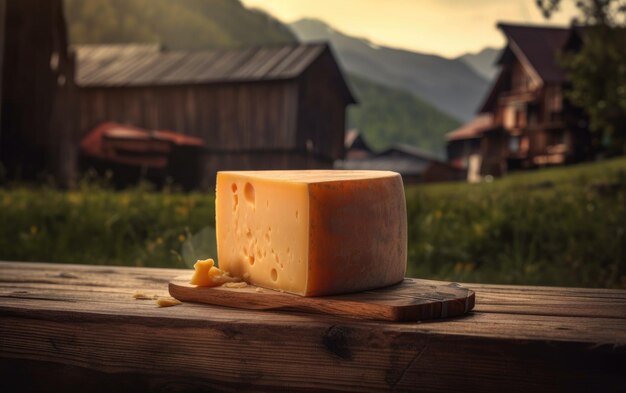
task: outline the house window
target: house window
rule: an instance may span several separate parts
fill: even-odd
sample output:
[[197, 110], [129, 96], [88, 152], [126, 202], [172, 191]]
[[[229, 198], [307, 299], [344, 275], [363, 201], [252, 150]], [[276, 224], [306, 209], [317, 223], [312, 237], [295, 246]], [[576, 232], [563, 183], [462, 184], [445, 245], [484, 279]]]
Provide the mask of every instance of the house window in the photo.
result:
[[518, 152], [520, 148], [520, 137], [518, 136], [509, 136], [508, 143], [508, 148], [510, 152]]
[[525, 127], [526, 123], [526, 109], [524, 104], [519, 102], [514, 103], [506, 107], [505, 112], [504, 124], [505, 128], [521, 128]]
[[551, 86], [547, 91], [546, 103], [549, 121], [557, 121], [561, 120], [562, 106], [562, 93], [560, 87], [556, 86]]
[[537, 105], [533, 104], [529, 104], [527, 108], [527, 115], [528, 125], [532, 127], [533, 126], [537, 124], [537, 120], [538, 116], [537, 112], [538, 110]]
[[554, 112], [561, 112], [562, 110], [562, 97], [561, 90], [557, 87], [552, 90], [553, 91], [551, 99], [551, 110]]
[[503, 124], [505, 128], [513, 128], [515, 124], [515, 108], [511, 106], [506, 106], [504, 112], [504, 119]]
[[566, 144], [566, 134], [564, 130], [557, 130], [559, 131], [554, 131], [551, 136], [551, 145], [559, 145]]

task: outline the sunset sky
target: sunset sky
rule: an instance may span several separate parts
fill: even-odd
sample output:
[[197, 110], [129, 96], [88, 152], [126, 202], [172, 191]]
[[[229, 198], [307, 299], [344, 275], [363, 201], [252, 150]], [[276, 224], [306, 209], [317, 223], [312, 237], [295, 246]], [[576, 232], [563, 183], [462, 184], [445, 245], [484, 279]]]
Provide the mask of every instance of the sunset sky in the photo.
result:
[[487, 46], [500, 47], [504, 44], [504, 39], [495, 26], [498, 21], [522, 23], [536, 23], [556, 25], [568, 25], [573, 16], [577, 15], [573, 0], [562, 0], [561, 10], [548, 21], [544, 19], [535, 4], [535, 0], [242, 0], [243, 5], [262, 9], [284, 22], [290, 22], [303, 18], [314, 18], [321, 19], [335, 28], [350, 35], [366, 38], [377, 44], [454, 57], [467, 52], [476, 52]]

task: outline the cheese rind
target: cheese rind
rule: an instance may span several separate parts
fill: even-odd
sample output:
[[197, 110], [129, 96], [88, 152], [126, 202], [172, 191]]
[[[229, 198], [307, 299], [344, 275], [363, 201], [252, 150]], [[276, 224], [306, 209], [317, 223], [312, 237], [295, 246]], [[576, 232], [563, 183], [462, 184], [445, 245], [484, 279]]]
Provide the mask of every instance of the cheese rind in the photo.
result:
[[382, 171], [267, 171], [219, 172], [217, 178], [216, 207], [216, 224], [219, 267], [233, 276], [249, 277], [247, 281], [263, 287], [285, 291], [306, 296], [321, 296], [360, 291], [394, 284], [402, 280], [406, 270], [407, 245], [406, 205], [401, 177], [397, 173]]

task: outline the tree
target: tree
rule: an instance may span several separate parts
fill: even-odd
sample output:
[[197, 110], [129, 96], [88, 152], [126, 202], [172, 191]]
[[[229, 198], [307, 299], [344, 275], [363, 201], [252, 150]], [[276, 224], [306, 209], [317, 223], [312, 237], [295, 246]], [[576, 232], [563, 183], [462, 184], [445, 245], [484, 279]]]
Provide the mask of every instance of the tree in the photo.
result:
[[[588, 117], [596, 151], [609, 155], [626, 154], [626, 0], [580, 0], [575, 3], [581, 14], [581, 19], [573, 22], [581, 33], [582, 46], [579, 51], [561, 54], [561, 62], [568, 73], [570, 84], [566, 97], [572, 104], [582, 109]], [[537, 0], [537, 4], [547, 19], [559, 9], [560, 0]]]

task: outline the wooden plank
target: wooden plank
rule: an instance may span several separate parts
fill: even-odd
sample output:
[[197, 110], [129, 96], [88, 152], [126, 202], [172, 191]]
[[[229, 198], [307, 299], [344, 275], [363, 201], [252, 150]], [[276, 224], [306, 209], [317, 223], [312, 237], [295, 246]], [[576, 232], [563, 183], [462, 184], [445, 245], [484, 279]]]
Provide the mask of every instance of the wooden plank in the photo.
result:
[[190, 284], [191, 273], [176, 278], [169, 282], [169, 293], [178, 300], [252, 310], [267, 310], [309, 312], [335, 315], [354, 318], [390, 321], [418, 321], [459, 316], [469, 312], [474, 306], [475, 293], [454, 283], [439, 282], [435, 283], [408, 278], [399, 284], [384, 288], [343, 295], [319, 297], [307, 297], [260, 288], [250, 284], [243, 288], [213, 287], [200, 287]]
[[[239, 310], [230, 308], [189, 303], [168, 309], [158, 308], [153, 300], [137, 300], [133, 299], [134, 289], [121, 289], [114, 292], [109, 292], [87, 287], [76, 290], [52, 290], [48, 289], [30, 290], [11, 288], [3, 288], [0, 294], [0, 311], [22, 311], [35, 314], [41, 312], [52, 313], [63, 312], [93, 313], [131, 318], [151, 317], [175, 320], [204, 321], [209, 320], [222, 322], [235, 321], [246, 324], [258, 324], [261, 320], [266, 326], [306, 326], [314, 322], [325, 324], [357, 324], [354, 320], [333, 316], [323, 316], [305, 313]], [[571, 342], [584, 343], [590, 346], [609, 344], [620, 346], [626, 344], [626, 321], [606, 318], [537, 316], [512, 314], [504, 316], [498, 313], [486, 313], [474, 311], [465, 317], [444, 322], [429, 322], [397, 323], [362, 321], [358, 324], [377, 327], [390, 333], [437, 333], [451, 335], [472, 336], [505, 340], [538, 340], [547, 342]], [[167, 295], [166, 290], [142, 291], [148, 294]]]
[[[158, 88], [163, 86], [163, 82], [161, 78], [178, 69], [181, 63], [184, 63], [188, 55], [187, 53], [181, 52], [163, 52], [154, 57], [154, 61], [149, 64], [146, 64], [142, 67], [137, 69], [125, 79], [122, 81], [126, 84], [145, 86], [149, 86], [153, 88]], [[117, 82], [113, 76], [111, 79], [112, 83]]]
[[196, 52], [186, 52], [186, 58], [184, 62], [179, 63], [178, 67], [170, 70], [165, 74], [160, 77], [160, 82], [164, 84], [171, 84], [169, 85], [177, 84], [179, 85], [186, 84], [186, 86], [179, 86], [181, 87], [190, 88], [189, 83], [195, 82], [194, 78], [206, 67], [217, 54], [216, 53]]
[[[124, 267], [105, 265], [65, 264], [55, 263], [18, 262], [0, 262], [0, 271], [4, 274], [0, 275], [0, 283], [4, 278], [9, 277], [27, 282], [33, 279], [48, 279], [60, 283], [57, 279], [65, 279], [64, 274], [76, 275], [83, 280], [97, 284], [102, 284], [102, 278], [109, 285], [125, 285], [135, 283], [141, 283], [141, 278], [146, 282], [157, 282], [162, 285], [166, 283], [174, 277], [189, 273], [192, 268], [184, 269]], [[579, 298], [580, 302], [595, 301], [601, 299], [626, 300], [626, 290], [614, 289], [582, 288], [542, 287], [490, 284], [464, 283], [463, 285], [477, 292], [478, 297], [488, 293], [500, 296], [524, 294], [528, 295], [566, 297]], [[436, 280], [424, 280], [428, 282], [436, 283]]]
[[[167, 282], [177, 275], [186, 274], [190, 270], [178, 269], [134, 268], [124, 267], [38, 263], [26, 263], [16, 262], [0, 264], [0, 268], [3, 274], [0, 278], [0, 284], [6, 277], [10, 277], [13, 282], [30, 283], [42, 281], [61, 285], [81, 282], [87, 285], [101, 286], [103, 282], [113, 287], [125, 287], [139, 289], [144, 287], [150, 288], [151, 283], [166, 288]], [[463, 284], [477, 293], [477, 310], [484, 311], [483, 306], [497, 304], [524, 305], [530, 308], [543, 306], [538, 300], [542, 300], [547, 304], [553, 304], [557, 307], [583, 307], [589, 309], [605, 309], [608, 317], [623, 317], [624, 307], [626, 300], [626, 291], [610, 289], [542, 287], [508, 286], [496, 285]], [[76, 276], [76, 278], [64, 278], [65, 273]], [[427, 281], [433, 283], [437, 281]]]
[[[134, 300], [131, 295], [137, 290], [164, 296], [167, 280], [188, 270], [131, 268], [27, 263], [0, 263], [0, 390], [47, 391], [70, 390], [78, 385], [86, 391], [199, 391], [260, 391], [277, 390], [300, 391], [529, 391], [619, 390], [626, 382], [623, 371], [626, 367], [626, 318], [559, 316], [480, 311], [452, 320], [422, 323], [388, 323], [300, 313], [249, 311], [187, 303], [172, 308], [158, 308], [153, 301]], [[594, 297], [590, 289], [584, 297], [568, 296], [572, 289], [544, 288], [534, 293], [532, 287], [523, 287], [521, 303], [530, 310], [542, 294], [549, 293], [551, 301], [565, 304], [567, 298], [591, 308], [605, 307], [623, 296], [625, 291], [611, 291], [612, 298]], [[499, 296], [508, 296], [501, 286], [489, 293], [490, 286], [479, 286], [477, 310], [482, 293], [497, 304]]]
[[[431, 332], [413, 331], [401, 325], [401, 331], [392, 331], [376, 323], [353, 323], [338, 319], [327, 321], [307, 317], [295, 324], [279, 315], [256, 316], [256, 321], [213, 318], [209, 312], [193, 319], [172, 317], [173, 313], [186, 307], [206, 311], [211, 307], [185, 305], [166, 309], [149, 308], [153, 313], [132, 316], [92, 310], [30, 310], [22, 308], [1, 308], [0, 335], [3, 339], [0, 357], [24, 363], [17, 371], [29, 370], [27, 383], [33, 380], [32, 363], [46, 362], [48, 368], [71, 366], [100, 374], [95, 381], [117, 380], [123, 386], [136, 379], [146, 384], [155, 379], [163, 384], [157, 391], [180, 391], [203, 388], [218, 391], [238, 390], [341, 391], [447, 391], [451, 390], [482, 391], [522, 391], [526, 390], [549, 391], [581, 388], [614, 389], [625, 381], [620, 372], [626, 364], [624, 348], [607, 345], [593, 346], [577, 343], [490, 339], [479, 336], [450, 335], [434, 326]], [[76, 380], [61, 374], [54, 382], [55, 389], [71, 386]], [[15, 374], [2, 367], [2, 380], [11, 382]]]
[[[284, 77], [288, 78], [297, 76], [301, 69], [296, 69], [294, 66], [298, 64], [298, 60], [304, 56], [307, 52], [316, 51], [315, 47], [311, 48], [303, 45], [292, 48], [291, 52], [282, 58], [281, 62], [271, 69], [267, 74], [267, 78], [277, 78]], [[309, 56], [310, 58], [314, 58], [316, 56]]]
[[278, 54], [288, 48], [283, 48], [278, 49], [270, 48], [263, 49], [257, 48], [257, 50], [250, 59], [237, 70], [236, 77], [237, 80], [258, 80], [262, 78], [264, 70], [268, 68], [268, 62], [270, 68], [273, 62], [278, 61]]
[[[43, 305], [60, 310], [71, 310], [83, 303], [86, 311], [98, 304], [94, 309], [107, 313], [119, 313], [120, 309], [137, 316], [154, 309], [159, 316], [165, 314], [151, 302], [136, 302], [131, 295], [136, 291], [166, 295], [169, 280], [190, 270], [178, 269], [137, 268], [79, 265], [23, 263], [0, 263], [0, 294], [3, 304], [36, 309], [41, 305], [41, 298], [50, 299]], [[582, 317], [573, 312], [568, 315], [544, 315], [540, 313], [510, 314], [499, 312], [483, 311], [480, 300], [485, 288], [477, 292], [477, 303], [474, 312], [466, 318], [455, 319], [444, 324], [435, 322], [436, 328], [449, 334], [466, 334], [515, 339], [561, 340], [596, 344], [600, 342], [626, 343], [626, 320], [620, 317], [621, 309], [612, 314], [607, 311], [615, 308], [609, 303], [599, 303], [590, 300], [582, 304], [592, 308], [606, 308], [608, 317]], [[175, 307], [175, 317], [194, 319], [203, 318], [236, 319], [240, 321], [262, 319], [268, 315], [264, 312], [242, 311], [228, 308], [186, 304], [185, 307]], [[394, 324], [384, 324], [385, 328], [397, 331], [431, 330], [433, 323], [420, 323]], [[282, 322], [293, 323], [311, 320], [312, 316], [289, 313], [271, 312], [272, 318], [280, 317]], [[323, 320], [337, 320], [327, 316], [314, 316]], [[525, 304], [529, 310], [534, 306], [529, 302]]]
[[626, 290], [620, 289], [590, 288], [566, 287], [535, 286], [513, 285], [488, 284], [468, 283], [466, 284], [476, 289], [486, 289], [491, 292], [510, 293], [515, 293], [528, 292], [539, 293], [547, 295], [555, 295], [568, 294], [578, 296], [609, 297], [618, 297], [626, 299]]

